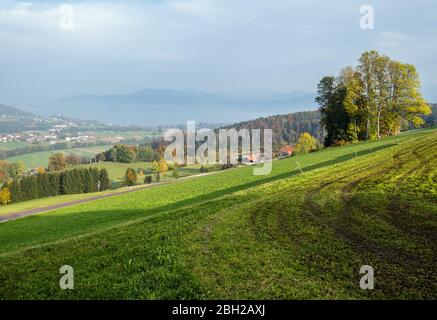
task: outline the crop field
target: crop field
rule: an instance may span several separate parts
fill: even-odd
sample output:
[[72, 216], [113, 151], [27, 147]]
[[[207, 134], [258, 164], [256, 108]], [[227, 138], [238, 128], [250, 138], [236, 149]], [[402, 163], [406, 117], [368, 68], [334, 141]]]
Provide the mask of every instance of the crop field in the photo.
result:
[[[397, 137], [333, 148], [273, 162], [273, 172], [267, 176], [253, 176], [251, 167], [242, 167], [188, 180], [183, 180], [128, 194], [2, 223], [0, 229], [0, 299], [78, 299], [82, 298], [129, 299], [292, 299], [327, 298], [338, 299], [437, 298], [437, 129], [405, 133]], [[75, 270], [75, 290], [60, 290], [59, 285], [59, 267], [70, 264]], [[375, 271], [375, 290], [362, 290], [359, 286], [361, 265], [371, 265]]]

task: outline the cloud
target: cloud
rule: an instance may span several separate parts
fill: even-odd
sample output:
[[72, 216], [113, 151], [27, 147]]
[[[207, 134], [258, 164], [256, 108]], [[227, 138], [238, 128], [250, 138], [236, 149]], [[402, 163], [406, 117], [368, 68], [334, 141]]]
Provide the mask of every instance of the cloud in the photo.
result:
[[[344, 65], [355, 64], [362, 51], [376, 48], [395, 58], [418, 65], [425, 80], [437, 84], [430, 70], [437, 68], [435, 43], [437, 39], [434, 20], [437, 5], [435, 1], [423, 0], [422, 6], [411, 6], [409, 1], [387, 0], [383, 2], [368, 0], [375, 5], [376, 29], [370, 33], [359, 29], [359, 4], [343, 0], [334, 5], [323, 0], [308, 1], [304, 0], [206, 0], [100, 1], [94, 0], [70, 2], [74, 10], [74, 30], [63, 30], [60, 26], [61, 15], [58, 9], [62, 1], [49, 0], [24, 3], [10, 0], [2, 0], [0, 6], [0, 101], [7, 99], [12, 102], [27, 98], [29, 102], [83, 93], [124, 93], [149, 87], [156, 88], [199, 89], [213, 91], [223, 91], [259, 89], [279, 92], [297, 90], [313, 91], [322, 75], [337, 73]], [[422, 14], [422, 19], [411, 21], [410, 17]]]

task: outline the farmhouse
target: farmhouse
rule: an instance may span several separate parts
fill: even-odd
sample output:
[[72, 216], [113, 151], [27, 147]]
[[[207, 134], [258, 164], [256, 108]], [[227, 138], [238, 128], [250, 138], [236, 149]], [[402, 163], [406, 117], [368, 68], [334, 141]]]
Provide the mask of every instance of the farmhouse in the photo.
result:
[[279, 158], [284, 158], [288, 157], [292, 155], [294, 150], [293, 147], [289, 146], [283, 146], [279, 151]]

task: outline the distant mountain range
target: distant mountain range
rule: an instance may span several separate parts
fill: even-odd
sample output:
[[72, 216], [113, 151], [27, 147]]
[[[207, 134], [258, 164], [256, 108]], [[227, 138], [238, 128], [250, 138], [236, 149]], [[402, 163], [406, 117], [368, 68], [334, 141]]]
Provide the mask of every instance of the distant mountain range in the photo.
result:
[[183, 91], [167, 89], [147, 89], [129, 94], [95, 95], [79, 95], [66, 98], [62, 100], [53, 107], [53, 111], [67, 116], [91, 119], [117, 124], [155, 125], [162, 124], [170, 125], [184, 123], [188, 120], [194, 120], [199, 122], [220, 123], [232, 123], [275, 114], [281, 114], [299, 111], [313, 110], [317, 108], [314, 99], [314, 94], [305, 92], [295, 92], [280, 94], [273, 94], [258, 92], [230, 93], [213, 93], [191, 90]]
[[36, 117], [35, 115], [29, 112], [23, 111], [14, 107], [5, 105], [0, 103], [0, 117], [5, 118], [32, 118]]

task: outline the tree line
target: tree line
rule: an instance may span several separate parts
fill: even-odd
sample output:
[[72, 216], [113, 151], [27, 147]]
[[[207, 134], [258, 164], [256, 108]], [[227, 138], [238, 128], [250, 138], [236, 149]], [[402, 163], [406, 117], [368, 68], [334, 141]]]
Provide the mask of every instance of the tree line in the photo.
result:
[[110, 188], [110, 181], [108, 173], [106, 169], [88, 168], [75, 168], [75, 169], [59, 172], [44, 172], [29, 176], [25, 176], [20, 179], [15, 179], [4, 184], [0, 194], [0, 203], [5, 204], [53, 196], [73, 194], [89, 193], [107, 190]]
[[304, 112], [299, 112], [282, 115], [276, 115], [267, 117], [263, 117], [253, 120], [241, 122], [230, 126], [222, 127], [225, 129], [233, 128], [237, 130], [243, 129], [272, 129], [274, 149], [279, 147], [280, 145], [297, 143], [301, 134], [306, 132], [317, 138], [321, 142], [325, 135], [325, 130], [320, 123], [321, 115], [319, 111], [306, 111]]
[[350, 66], [343, 69], [338, 77], [330, 76], [324, 77], [318, 84], [316, 102], [320, 105], [321, 121], [327, 132], [324, 142], [325, 146], [340, 144], [353, 141], [372, 139], [378, 139], [384, 136], [397, 135], [403, 127], [414, 126], [420, 126], [425, 123], [424, 116], [431, 114], [431, 109], [420, 92], [420, 79], [415, 66], [390, 59], [388, 56], [382, 55], [375, 51], [369, 51], [363, 53], [359, 60], [359, 65], [355, 68]]

